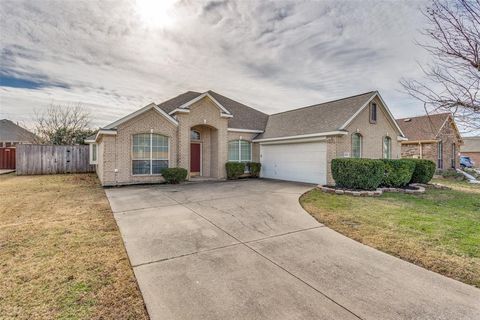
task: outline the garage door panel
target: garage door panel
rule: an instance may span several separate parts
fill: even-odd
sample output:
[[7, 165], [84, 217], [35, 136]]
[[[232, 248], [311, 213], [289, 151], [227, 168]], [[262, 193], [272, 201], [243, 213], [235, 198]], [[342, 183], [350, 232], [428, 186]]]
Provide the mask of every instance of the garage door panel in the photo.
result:
[[312, 142], [310, 143], [296, 143], [268, 145], [261, 145], [261, 149], [262, 177], [276, 179], [304, 182], [326, 184], [326, 146], [325, 142]]

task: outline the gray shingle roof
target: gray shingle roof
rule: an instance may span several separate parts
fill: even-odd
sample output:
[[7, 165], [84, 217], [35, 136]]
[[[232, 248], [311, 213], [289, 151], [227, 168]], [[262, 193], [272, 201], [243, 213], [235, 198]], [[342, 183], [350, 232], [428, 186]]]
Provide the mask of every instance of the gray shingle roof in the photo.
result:
[[[236, 128], [256, 130], [264, 130], [268, 117], [268, 115], [241, 103], [221, 95], [211, 90], [207, 92], [215, 99], [233, 115], [233, 118], [229, 118], [229, 128]], [[173, 98], [158, 104], [161, 109], [168, 113], [201, 95], [202, 93], [192, 91], [188, 91]]]
[[256, 139], [263, 139], [284, 137], [327, 132], [339, 130], [370, 98], [378, 92], [373, 91], [341, 99], [274, 114], [269, 116], [264, 133], [259, 135]]
[[36, 136], [31, 132], [19, 126], [13, 122], [9, 120], [5, 119], [0, 119], [0, 142], [28, 142], [32, 143], [35, 142]]
[[407, 138], [411, 141], [432, 140], [436, 139], [439, 132], [446, 120], [451, 114], [449, 113], [441, 113], [439, 114], [434, 114], [422, 116], [399, 119], [396, 120], [398, 124], [404, 133]]

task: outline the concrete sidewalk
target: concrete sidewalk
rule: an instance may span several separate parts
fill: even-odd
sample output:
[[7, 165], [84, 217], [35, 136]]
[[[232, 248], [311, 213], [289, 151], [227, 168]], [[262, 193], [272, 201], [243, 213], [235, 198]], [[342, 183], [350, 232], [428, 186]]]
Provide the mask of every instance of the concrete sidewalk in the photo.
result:
[[298, 201], [299, 196], [312, 187], [304, 184], [263, 180], [242, 181], [171, 186], [143, 186], [105, 189], [124, 241], [149, 313], [152, 319], [444, 319], [480, 319], [480, 290], [421, 268], [351, 240], [321, 225], [302, 209]]

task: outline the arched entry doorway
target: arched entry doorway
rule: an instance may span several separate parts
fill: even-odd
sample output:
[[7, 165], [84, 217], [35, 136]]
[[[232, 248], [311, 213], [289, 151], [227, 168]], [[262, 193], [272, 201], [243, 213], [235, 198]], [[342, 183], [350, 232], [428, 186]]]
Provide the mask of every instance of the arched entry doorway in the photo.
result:
[[189, 168], [191, 177], [200, 176], [205, 177], [218, 178], [219, 173], [218, 166], [218, 130], [212, 126], [204, 125], [197, 125], [190, 128], [190, 161]]

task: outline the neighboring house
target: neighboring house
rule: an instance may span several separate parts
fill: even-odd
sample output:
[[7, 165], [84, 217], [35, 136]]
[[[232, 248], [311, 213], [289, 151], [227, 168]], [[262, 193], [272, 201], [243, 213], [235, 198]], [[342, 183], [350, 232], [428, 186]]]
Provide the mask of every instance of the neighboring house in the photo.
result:
[[462, 146], [460, 151], [462, 156], [468, 156], [469, 158], [475, 162], [475, 167], [480, 167], [480, 136], [476, 136], [472, 137], [463, 137], [464, 144]]
[[0, 119], [0, 147], [13, 147], [18, 144], [30, 144], [35, 143], [36, 139], [36, 135], [11, 121], [6, 119]]
[[453, 117], [450, 113], [442, 113], [401, 119], [397, 119], [398, 124], [408, 139], [408, 141], [402, 141], [402, 157], [407, 158], [418, 158], [431, 160], [435, 162], [438, 170], [454, 168], [459, 168], [459, 154], [462, 143], [462, 139]]
[[111, 185], [162, 182], [161, 170], [166, 167], [182, 167], [188, 170], [190, 178], [194, 176], [203, 176], [215, 178], [226, 178], [225, 163], [229, 161], [262, 163], [261, 177], [324, 184], [333, 182], [330, 167], [331, 160], [337, 157], [400, 158], [400, 141], [405, 139], [404, 135], [378, 92], [370, 92], [325, 103], [269, 115], [211, 91], [201, 93], [189, 91], [158, 105], [153, 103], [101, 129], [93, 139], [86, 140], [91, 146], [92, 163], [96, 164], [97, 173], [103, 185]]

